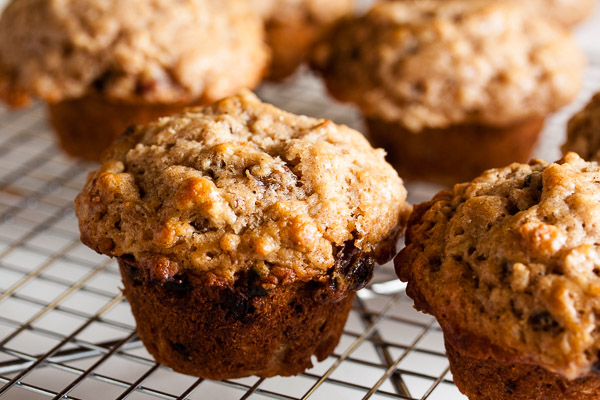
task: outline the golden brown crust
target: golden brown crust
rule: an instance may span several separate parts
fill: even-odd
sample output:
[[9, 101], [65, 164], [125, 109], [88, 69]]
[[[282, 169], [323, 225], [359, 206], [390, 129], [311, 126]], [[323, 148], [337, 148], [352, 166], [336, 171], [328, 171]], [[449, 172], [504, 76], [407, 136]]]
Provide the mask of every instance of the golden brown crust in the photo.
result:
[[583, 158], [589, 161], [600, 161], [600, 93], [596, 93], [593, 97], [585, 107], [585, 108], [577, 113], [569, 120], [567, 128], [567, 139], [561, 148], [564, 154], [570, 151], [578, 153]]
[[544, 118], [535, 118], [503, 127], [490, 127], [477, 124], [459, 125], [441, 129], [427, 128], [416, 134], [397, 123], [391, 123], [376, 119], [367, 118], [367, 124], [371, 141], [374, 146], [387, 149], [387, 159], [405, 180], [426, 180], [449, 186], [472, 179], [487, 169], [504, 166], [514, 162], [528, 162], [538, 137], [544, 124]]
[[341, 100], [355, 102], [368, 117], [397, 122], [416, 132], [428, 127], [439, 128], [460, 124], [509, 125], [534, 117], [542, 117], [571, 101], [580, 89], [584, 58], [575, 41], [567, 31], [543, 18], [528, 13], [515, 2], [479, 0], [423, 0], [380, 2], [365, 16], [341, 22], [314, 51], [313, 65], [322, 72], [331, 93]]
[[600, 168], [596, 163], [587, 163], [572, 152], [559, 162], [550, 164], [536, 160], [527, 165], [515, 163], [505, 168], [488, 171], [472, 182], [456, 185], [453, 190], [439, 193], [432, 201], [415, 207], [406, 235], [406, 246], [395, 260], [397, 271], [401, 279], [408, 282], [407, 294], [414, 298], [417, 307], [435, 316], [454, 346], [458, 346], [464, 355], [477, 358], [493, 357], [500, 361], [533, 364], [572, 379], [585, 376], [596, 367], [600, 349], [600, 322], [596, 318], [600, 304], [600, 236], [596, 227], [600, 225], [600, 215], [598, 211]]
[[239, 278], [234, 286], [217, 281], [211, 282], [187, 273], [163, 282], [151, 279], [135, 261], [120, 259], [119, 263], [123, 280], [125, 294], [131, 305], [140, 337], [148, 350], [157, 361], [180, 372], [210, 379], [230, 379], [253, 375], [262, 377], [295, 375], [312, 366], [311, 358], [314, 354], [319, 361], [325, 359], [337, 345], [354, 298], [354, 291], [332, 290], [327, 282], [298, 282], [266, 290], [249, 277]]
[[201, 109], [191, 109], [184, 113], [129, 132], [105, 153], [101, 168], [90, 175], [87, 184], [75, 202], [83, 242], [99, 252], [113, 256], [132, 254], [139, 261], [163, 256], [182, 270], [209, 271], [231, 280], [237, 272], [255, 268], [263, 275], [287, 276], [300, 280], [308, 280], [334, 267], [336, 251], [347, 242], [381, 262], [393, 256], [395, 243], [404, 226], [409, 210], [402, 181], [392, 167], [384, 161], [384, 151], [372, 149], [361, 134], [345, 126], [338, 126], [329, 121], [293, 115], [261, 102], [248, 91]]
[[446, 347], [454, 382], [460, 390], [472, 400], [594, 400], [600, 398], [600, 378], [593, 376], [573, 380], [569, 380], [560, 375], [549, 372], [539, 366], [523, 364], [510, 364], [499, 362], [493, 359], [484, 359], [465, 356], [447, 340]]
[[[93, 93], [110, 99], [131, 102], [171, 103], [192, 102], [202, 99], [213, 101], [247, 87], [252, 87], [259, 82], [268, 59], [260, 18], [251, 11], [244, 0], [134, 0], [111, 2], [96, 0], [20, 0], [11, 2], [4, 11], [0, 20], [0, 74], [4, 96], [10, 100], [16, 94], [26, 93], [49, 102], [84, 96]], [[236, 65], [225, 69], [223, 65]]]

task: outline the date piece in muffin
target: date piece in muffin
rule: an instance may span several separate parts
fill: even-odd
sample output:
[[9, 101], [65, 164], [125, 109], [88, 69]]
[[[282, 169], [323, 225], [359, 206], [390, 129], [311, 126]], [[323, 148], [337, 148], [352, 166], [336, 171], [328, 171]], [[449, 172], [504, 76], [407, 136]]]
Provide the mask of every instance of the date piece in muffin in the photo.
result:
[[569, 32], [541, 17], [531, 16], [519, 3], [483, 0], [421, 0], [377, 3], [365, 16], [341, 22], [314, 50], [313, 65], [322, 72], [330, 92], [340, 100], [356, 103], [366, 116], [372, 142], [388, 151], [390, 161], [404, 178], [423, 179], [449, 184], [475, 177], [487, 168], [504, 166], [514, 161], [528, 161], [546, 115], [572, 100], [580, 88], [584, 57]]
[[600, 161], [600, 93], [596, 93], [584, 109], [574, 115], [569, 121], [567, 127], [567, 139], [561, 148], [564, 154], [570, 151], [578, 153], [583, 158], [589, 161]]
[[293, 73], [300, 64], [304, 62], [309, 50], [314, 43], [331, 25], [342, 17], [353, 12], [354, 0], [248, 0], [254, 9], [261, 14], [265, 22], [267, 42], [272, 50], [272, 57], [269, 74], [270, 79], [280, 80]]
[[82, 241], [96, 251], [118, 258], [126, 294], [136, 319], [138, 332], [149, 352], [162, 363], [178, 371], [212, 379], [252, 376], [295, 375], [310, 367], [312, 354], [323, 361], [337, 344], [355, 294], [370, 279], [375, 262], [385, 262], [394, 255], [397, 238], [402, 233], [410, 208], [405, 202], [406, 192], [395, 170], [385, 162], [383, 150], [372, 148], [360, 133], [329, 121], [290, 114], [261, 102], [248, 91], [204, 108], [190, 109], [181, 114], [129, 131], [104, 154], [101, 168], [89, 175], [85, 188], [75, 201]]
[[6, 7], [0, 20], [0, 97], [13, 106], [25, 105], [31, 96], [48, 103], [49, 116], [63, 147], [69, 154], [86, 159], [97, 160], [102, 151], [131, 124], [148, 122], [162, 116], [181, 110], [188, 105], [209, 104], [222, 97], [236, 93], [242, 88], [253, 87], [260, 81], [268, 60], [268, 51], [264, 42], [264, 31], [260, 17], [250, 10], [245, 0], [138, 0], [116, 1], [90, 0], [14, 0]]
[[444, 333], [451, 368], [457, 387], [473, 400], [561, 400], [598, 399], [600, 395], [600, 235], [600, 168], [597, 163], [584, 161], [574, 153], [570, 153], [555, 163], [534, 160], [528, 164], [515, 163], [505, 168], [489, 170], [471, 182], [455, 185], [454, 189], [438, 193], [431, 201], [417, 205], [410, 218], [406, 236], [406, 246], [394, 260], [400, 279], [408, 282], [407, 294], [414, 299], [417, 308], [436, 317]]

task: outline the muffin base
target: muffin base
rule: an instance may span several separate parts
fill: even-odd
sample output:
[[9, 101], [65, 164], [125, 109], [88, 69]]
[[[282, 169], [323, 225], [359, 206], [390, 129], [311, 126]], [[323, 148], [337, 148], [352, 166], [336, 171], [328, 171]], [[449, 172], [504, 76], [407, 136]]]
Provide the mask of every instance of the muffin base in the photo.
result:
[[533, 118], [523, 122], [505, 127], [492, 127], [476, 124], [457, 125], [442, 129], [426, 129], [416, 134], [398, 124], [376, 119], [367, 119], [370, 141], [377, 147], [383, 147], [388, 153], [387, 160], [395, 167], [402, 178], [409, 180], [423, 180], [448, 185], [470, 180], [490, 168], [503, 167], [513, 162], [528, 162], [544, 124], [544, 118]]
[[109, 101], [96, 96], [87, 96], [80, 98], [72, 99], [48, 105], [47, 107], [50, 121], [59, 139], [60, 145], [69, 155], [91, 161], [98, 161], [103, 151], [131, 125], [148, 123], [160, 117], [176, 113], [189, 106], [201, 104], [195, 103], [159, 104], [129, 103]]
[[237, 280], [234, 287], [200, 279], [190, 274], [164, 282], [148, 279], [136, 261], [118, 258], [124, 286], [124, 292], [131, 306], [137, 325], [137, 331], [147, 349], [157, 361], [179, 372], [215, 380], [230, 379], [253, 375], [264, 377], [297, 375], [312, 366], [311, 358], [314, 353], [320, 362], [333, 352], [341, 335], [355, 295], [355, 291], [340, 291], [316, 281], [296, 282], [269, 290], [254, 285], [252, 276], [247, 276]]
[[446, 339], [446, 349], [454, 381], [460, 391], [472, 400], [590, 400], [600, 398], [600, 377], [589, 377], [573, 380], [569, 380], [557, 374], [548, 371], [538, 366], [518, 363], [510, 364], [499, 362], [493, 359], [478, 359], [463, 355]]
[[298, 67], [305, 61], [309, 49], [319, 36], [323, 28], [316, 25], [311, 24], [307, 21], [289, 21], [285, 24], [271, 21], [266, 24], [267, 42], [272, 51], [272, 58], [267, 78], [274, 81], [280, 81], [293, 74]]

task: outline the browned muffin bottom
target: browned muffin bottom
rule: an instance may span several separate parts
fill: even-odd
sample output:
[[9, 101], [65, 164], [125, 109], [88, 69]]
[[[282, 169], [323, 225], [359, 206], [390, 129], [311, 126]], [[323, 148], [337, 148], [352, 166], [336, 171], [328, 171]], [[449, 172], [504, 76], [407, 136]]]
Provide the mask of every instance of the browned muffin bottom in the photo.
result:
[[425, 180], [447, 185], [472, 179], [482, 171], [491, 168], [504, 166], [512, 162], [528, 162], [544, 124], [544, 118], [532, 118], [526, 121], [503, 127], [492, 127], [479, 124], [458, 125], [442, 129], [426, 128], [417, 134], [396, 123], [366, 118], [369, 131], [369, 138], [374, 146], [386, 148], [388, 160], [405, 180]]
[[280, 80], [292, 74], [305, 60], [311, 47], [329, 27], [342, 17], [352, 12], [354, 5], [354, 0], [251, 0], [251, 3], [265, 19], [266, 40], [272, 51], [272, 58], [268, 78], [275, 80]]
[[281, 21], [271, 20], [267, 21], [265, 26], [267, 35], [267, 41], [272, 51], [272, 60], [269, 69], [268, 78], [275, 81], [280, 81], [292, 74], [305, 60], [306, 54], [312, 45], [319, 36], [323, 28], [300, 18], [300, 20], [294, 20], [283, 23]]
[[594, 400], [600, 398], [600, 378], [596, 376], [585, 377], [571, 381], [558, 374], [552, 373], [538, 366], [520, 363], [502, 363], [490, 358], [486, 359], [479, 359], [463, 355], [446, 339], [446, 349], [454, 382], [463, 394], [468, 396], [470, 400]]
[[97, 96], [91, 95], [47, 105], [49, 119], [59, 139], [61, 146], [69, 155], [92, 161], [98, 161], [103, 151], [131, 125], [149, 123], [161, 117], [176, 113], [189, 106], [200, 105], [202, 103], [162, 104], [142, 103], [138, 104], [107, 100]]
[[166, 279], [157, 279], [151, 268], [144, 268], [131, 257], [118, 257], [126, 297], [131, 305], [139, 335], [147, 349], [157, 361], [179, 372], [216, 380], [237, 378], [252, 375], [263, 377], [296, 375], [312, 367], [311, 357], [315, 355], [320, 362], [333, 352], [340, 338], [357, 290], [363, 287], [372, 277], [374, 262], [372, 257], [363, 254], [349, 242], [338, 250], [335, 267], [327, 275], [304, 282], [298, 281], [265, 289], [258, 274], [252, 270], [237, 275], [233, 285], [215, 277], [195, 275], [188, 271]]

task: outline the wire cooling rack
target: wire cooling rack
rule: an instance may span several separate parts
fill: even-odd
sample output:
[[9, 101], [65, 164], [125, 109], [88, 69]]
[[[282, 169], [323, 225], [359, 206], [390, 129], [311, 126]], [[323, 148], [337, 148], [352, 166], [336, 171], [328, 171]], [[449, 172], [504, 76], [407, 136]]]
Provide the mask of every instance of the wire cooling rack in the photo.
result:
[[[80, 243], [72, 202], [93, 166], [66, 158], [59, 150], [47, 125], [43, 107], [38, 105], [28, 110], [16, 112], [0, 108], [0, 398], [5, 399], [318, 399], [405, 399], [456, 400], [464, 398], [453, 384], [444, 352], [442, 333], [433, 319], [412, 309], [412, 301], [405, 295], [389, 264], [378, 269], [373, 283], [359, 293], [340, 342], [333, 355], [297, 377], [261, 379], [255, 377], [217, 382], [183, 375], [157, 364], [145, 350], [135, 332], [135, 325], [127, 303], [120, 291], [120, 276], [115, 262], [88, 249]], [[292, 112], [329, 118], [361, 129], [361, 121], [354, 109], [328, 101], [319, 81], [305, 72], [287, 83], [263, 85], [258, 92], [262, 98]], [[565, 121], [600, 87], [600, 53], [589, 52], [591, 65], [586, 74], [586, 85], [578, 100], [548, 121], [537, 155], [547, 159], [557, 159], [559, 144], [563, 141]], [[409, 191], [412, 203], [427, 199], [439, 188], [420, 184], [410, 184]]]

